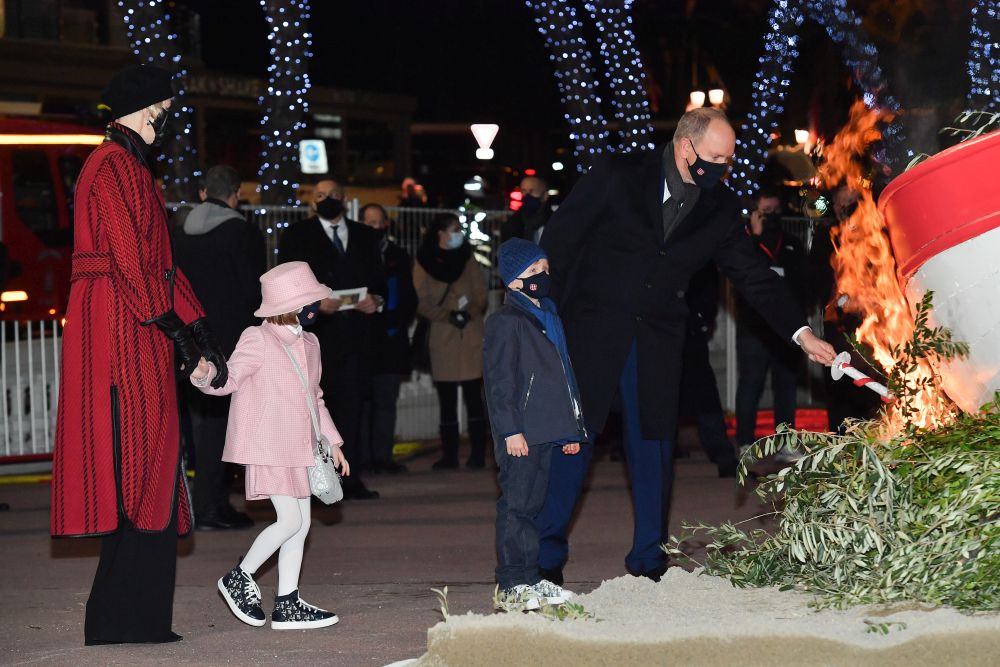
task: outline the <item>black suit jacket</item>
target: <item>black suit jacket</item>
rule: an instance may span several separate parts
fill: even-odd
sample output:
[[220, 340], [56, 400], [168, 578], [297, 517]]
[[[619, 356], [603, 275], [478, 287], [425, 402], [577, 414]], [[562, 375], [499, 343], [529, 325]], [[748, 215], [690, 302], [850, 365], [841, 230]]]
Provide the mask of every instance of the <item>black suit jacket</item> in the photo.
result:
[[[345, 256], [340, 255], [317, 216], [292, 224], [282, 235], [279, 246], [279, 262], [306, 261], [320, 282], [335, 290], [368, 287], [368, 292], [385, 297], [386, 286], [376, 233], [367, 226], [347, 220], [348, 240]], [[323, 358], [324, 380], [333, 373], [349, 374], [361, 382], [367, 377], [375, 322], [373, 317], [355, 310], [320, 316], [312, 329], [319, 339]]]
[[611, 407], [630, 347], [635, 343], [638, 353], [640, 410], [643, 437], [650, 439], [674, 438], [680, 389], [679, 383], [685, 324], [688, 312], [684, 297], [691, 275], [712, 259], [752, 307], [761, 312], [778, 334], [788, 340], [807, 321], [782, 282], [752, 246], [743, 228], [737, 196], [723, 184], [701, 193], [694, 207], [664, 241], [661, 211], [664, 181], [661, 163], [662, 150], [605, 157], [596, 162], [549, 221], [541, 244], [549, 256], [555, 296], [563, 321], [590, 432], [599, 432]]

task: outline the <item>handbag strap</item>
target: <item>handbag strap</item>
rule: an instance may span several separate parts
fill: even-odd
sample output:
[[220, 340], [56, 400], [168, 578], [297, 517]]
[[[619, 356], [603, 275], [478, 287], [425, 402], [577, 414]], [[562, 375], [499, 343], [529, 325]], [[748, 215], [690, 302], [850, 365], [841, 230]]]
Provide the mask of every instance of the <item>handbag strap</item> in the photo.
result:
[[446, 289], [437, 303], [439, 307], [443, 302], [447, 296], [450, 291], [451, 287], [453, 283], [448, 282], [450, 283], [447, 283]]
[[317, 412], [311, 392], [309, 390], [308, 384], [301, 367], [288, 346], [281, 344], [291, 361], [296, 372], [305, 390], [307, 400], [307, 404], [309, 411], [317, 443], [321, 443], [321, 434]]

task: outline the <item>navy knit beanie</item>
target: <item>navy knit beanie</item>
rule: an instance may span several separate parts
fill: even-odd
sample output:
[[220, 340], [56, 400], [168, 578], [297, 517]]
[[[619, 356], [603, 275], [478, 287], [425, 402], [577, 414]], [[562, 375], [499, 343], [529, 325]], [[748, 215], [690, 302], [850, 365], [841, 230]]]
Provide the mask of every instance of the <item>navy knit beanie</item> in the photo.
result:
[[499, 252], [498, 268], [500, 277], [506, 287], [532, 264], [540, 259], [547, 258], [545, 252], [536, 244], [521, 238], [511, 238], [503, 243], [500, 247]]

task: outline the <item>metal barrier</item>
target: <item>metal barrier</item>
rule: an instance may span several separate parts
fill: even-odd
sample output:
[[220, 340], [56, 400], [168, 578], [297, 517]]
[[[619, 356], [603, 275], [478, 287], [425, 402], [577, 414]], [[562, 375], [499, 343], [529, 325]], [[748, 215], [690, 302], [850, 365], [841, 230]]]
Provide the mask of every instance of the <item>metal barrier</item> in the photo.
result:
[[[51, 454], [54, 437], [60, 366], [61, 326], [55, 321], [10, 321], [0, 323], [0, 390], [5, 400], [0, 427], [0, 460], [9, 461], [18, 457]], [[394, 221], [394, 236], [411, 254], [415, 254], [421, 231], [435, 216], [444, 213], [456, 213], [476, 243], [476, 253], [494, 288], [499, 286], [495, 277], [496, 229], [509, 212], [387, 207], [387, 212]], [[437, 398], [429, 375], [415, 374], [402, 387], [397, 408], [397, 439], [405, 441], [437, 437]], [[724, 408], [733, 410], [737, 383], [736, 336], [732, 287], [724, 281], [722, 305], [715, 334], [709, 345]], [[279, 207], [249, 206], [242, 209], [250, 221], [260, 227], [266, 237], [270, 266], [276, 262], [278, 242], [283, 231], [292, 223], [310, 216], [312, 211], [305, 207]], [[814, 364], [804, 364], [800, 381], [800, 406], [820, 403], [823, 369]], [[786, 231], [797, 234], [810, 247], [816, 228], [814, 220], [802, 219], [785, 219]], [[818, 334], [822, 323], [821, 312], [812, 312], [809, 319]], [[492, 289], [490, 311], [500, 304], [502, 290]], [[760, 407], [770, 407], [770, 392], [765, 390]], [[170, 205], [175, 212], [188, 205]], [[460, 413], [464, 425], [464, 409]]]
[[54, 321], [8, 321], [0, 323], [0, 391], [4, 398], [0, 428], [0, 457], [14, 458], [51, 454], [55, 433], [56, 409], [58, 401], [61, 343], [61, 325]]

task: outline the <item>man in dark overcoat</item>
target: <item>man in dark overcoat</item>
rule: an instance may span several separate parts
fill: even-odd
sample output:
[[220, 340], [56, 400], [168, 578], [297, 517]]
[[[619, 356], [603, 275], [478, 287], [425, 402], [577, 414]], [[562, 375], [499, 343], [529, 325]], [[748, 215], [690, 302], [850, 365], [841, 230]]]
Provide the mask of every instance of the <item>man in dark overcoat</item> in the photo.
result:
[[[690, 276], [712, 259], [745, 298], [791, 346], [793, 338], [813, 360], [832, 364], [833, 348], [813, 334], [797, 305], [778, 277], [755, 252], [741, 222], [738, 197], [721, 182], [735, 149], [735, 133], [722, 112], [702, 107], [682, 116], [671, 142], [663, 150], [609, 157], [599, 160], [579, 182], [548, 224], [541, 242], [550, 259], [554, 292], [565, 323], [569, 351], [579, 384], [589, 432], [600, 432], [617, 393], [623, 410], [624, 440], [634, 504], [633, 546], [624, 562], [629, 573], [658, 579], [667, 566], [664, 551], [673, 470], [672, 457], [680, 389], [681, 358], [687, 314], [685, 295]], [[545, 578], [560, 583], [567, 554], [568, 528], [590, 457], [589, 445], [579, 457], [554, 457], [545, 506], [536, 519], [541, 537], [539, 564]]]
[[[279, 246], [279, 261], [306, 261], [320, 282], [335, 290], [367, 288], [367, 296], [350, 309], [342, 309], [338, 299], [324, 299], [319, 306], [319, 313], [312, 330], [319, 338], [323, 371], [321, 385], [326, 403], [344, 441], [343, 450], [348, 460], [359, 460], [363, 400], [370, 384], [371, 368], [371, 347], [377, 324], [373, 315], [383, 307], [386, 293], [386, 282], [376, 233], [371, 229], [346, 217], [344, 205], [344, 185], [339, 180], [323, 179], [316, 184], [314, 190], [315, 216], [292, 224], [283, 234]], [[365, 486], [358, 471], [343, 479], [345, 498], [374, 499], [379, 495]]]

